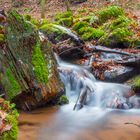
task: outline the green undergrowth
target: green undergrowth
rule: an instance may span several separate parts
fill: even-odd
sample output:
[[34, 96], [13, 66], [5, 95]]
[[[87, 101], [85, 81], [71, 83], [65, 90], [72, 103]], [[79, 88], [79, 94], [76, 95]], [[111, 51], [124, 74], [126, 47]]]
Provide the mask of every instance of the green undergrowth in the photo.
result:
[[0, 110], [5, 111], [7, 114], [5, 120], [5, 124], [8, 124], [12, 127], [11, 128], [10, 130], [3, 133], [2, 134], [1, 136], [0, 134], [0, 140], [17, 140], [18, 128], [18, 122], [17, 120], [19, 115], [16, 109], [15, 108], [15, 104], [10, 104], [10, 102], [6, 101], [4, 101], [4, 102], [0, 104]]
[[34, 48], [32, 56], [32, 63], [34, 67], [34, 71], [35, 75], [36, 76], [38, 81], [42, 83], [45, 83], [45, 85], [48, 81], [48, 72], [47, 65], [45, 60], [44, 55], [41, 50], [41, 44], [38, 42]]
[[100, 45], [104, 45], [110, 47], [119, 46], [120, 43], [123, 47], [134, 47], [140, 45], [140, 39], [139, 35], [136, 34], [136, 26], [138, 26], [138, 22], [133, 19], [130, 19], [122, 8], [118, 6], [108, 6], [101, 9], [95, 10], [89, 10], [84, 8], [82, 9], [76, 11], [78, 12], [72, 13], [71, 11], [67, 11], [62, 13], [59, 13], [54, 16], [54, 21], [50, 22], [49, 22], [45, 19], [41, 20], [43, 21], [38, 21], [31, 17], [27, 15], [24, 17], [31, 22], [36, 26], [43, 32], [48, 34], [54, 38], [59, 41], [64, 34], [65, 33], [54, 26], [57, 25], [65, 26], [72, 29], [74, 31], [85, 41], [89, 41], [94, 40]]

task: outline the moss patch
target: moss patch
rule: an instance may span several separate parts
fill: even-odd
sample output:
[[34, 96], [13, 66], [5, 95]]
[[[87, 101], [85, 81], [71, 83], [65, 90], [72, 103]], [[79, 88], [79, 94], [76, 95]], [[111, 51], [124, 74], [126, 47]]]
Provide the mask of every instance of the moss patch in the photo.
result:
[[71, 17], [67, 18], [60, 18], [62, 19], [58, 20], [58, 24], [60, 24], [60, 25], [69, 27], [72, 26], [73, 22], [73, 18]]
[[48, 71], [46, 62], [43, 54], [40, 47], [41, 47], [40, 43], [37, 43], [35, 47], [34, 48], [32, 56], [32, 63], [34, 67], [34, 71], [35, 75], [37, 78], [39, 82], [44, 83], [46, 84], [48, 81]]
[[89, 25], [89, 23], [84, 21], [80, 21], [76, 23], [73, 25], [73, 30], [74, 30], [79, 34], [80, 33], [80, 29], [84, 27], [88, 27]]
[[59, 99], [58, 103], [59, 105], [68, 104], [69, 102], [68, 98], [64, 95], [62, 95]]
[[99, 22], [101, 23], [105, 22], [109, 19], [116, 18], [121, 15], [124, 15], [124, 13], [123, 9], [117, 6], [110, 6], [106, 8], [105, 8], [102, 10], [98, 12]]
[[56, 14], [54, 18], [57, 23], [63, 26], [65, 26], [70, 27], [73, 23], [73, 16], [71, 11], [67, 11], [63, 13], [60, 13]]
[[4, 88], [7, 94], [9, 100], [11, 100], [17, 95], [21, 92], [21, 88], [19, 84], [15, 78], [11, 70], [9, 69], [8, 68], [2, 78], [2, 83], [4, 86]]
[[71, 11], [67, 11], [65, 12], [56, 14], [54, 18], [56, 21], [57, 21], [63, 18], [68, 18], [73, 16], [72, 12]]

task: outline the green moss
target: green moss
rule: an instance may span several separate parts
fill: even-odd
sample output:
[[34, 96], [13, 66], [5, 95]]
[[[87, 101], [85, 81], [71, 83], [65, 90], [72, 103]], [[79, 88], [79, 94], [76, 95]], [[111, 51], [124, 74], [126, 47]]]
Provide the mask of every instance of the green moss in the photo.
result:
[[39, 28], [41, 32], [48, 34], [56, 33], [60, 33], [60, 30], [54, 27], [54, 24], [45, 24]]
[[4, 39], [4, 34], [0, 34], [0, 38]]
[[27, 14], [24, 15], [25, 20], [30, 21], [32, 19], [31, 15]]
[[73, 16], [72, 12], [71, 11], [67, 11], [65, 12], [56, 14], [54, 18], [55, 18], [56, 21], [60, 20], [62, 18], [68, 18]]
[[107, 21], [109, 19], [116, 18], [121, 15], [124, 15], [124, 13], [123, 9], [117, 6], [110, 6], [106, 8], [105, 8], [102, 10], [98, 12], [99, 20], [100, 23]]
[[40, 26], [38, 25], [40, 25], [38, 20], [33, 18], [29, 21], [32, 23], [32, 24], [38, 27]]
[[73, 18], [71, 17], [67, 18], [61, 18], [58, 22], [60, 25], [69, 27], [72, 26], [73, 22]]
[[133, 79], [132, 88], [135, 90], [139, 90], [140, 92], [140, 76], [138, 76]]
[[49, 24], [48, 20], [44, 19], [41, 19], [39, 22], [39, 27], [40, 27], [46, 24]]
[[86, 33], [85, 31], [82, 36], [82, 39], [86, 41], [89, 41], [93, 39], [98, 39], [104, 35], [105, 34], [103, 30], [92, 28], [90, 29], [89, 27]]
[[79, 30], [84, 27], [88, 27], [89, 26], [88, 22], [82, 21], [80, 21], [76, 23], [73, 25], [73, 30], [75, 30], [79, 35]]
[[[118, 28], [114, 30], [111, 32], [104, 34], [104, 36], [100, 39], [100, 43], [107, 46], [118, 45], [116, 44], [122, 43], [122, 45], [124, 41], [125, 42], [125, 44], [128, 39], [129, 38], [134, 34], [128, 29], [124, 27], [122, 28]], [[130, 45], [129, 43], [128, 46]]]
[[69, 102], [68, 98], [64, 95], [62, 95], [59, 99], [58, 103], [59, 105], [68, 104]]
[[119, 16], [119, 17], [113, 20], [111, 20], [105, 23], [101, 26], [101, 29], [108, 31], [106, 32], [110, 31], [114, 30], [114, 29], [126, 27], [127, 29], [132, 22], [133, 21], [128, 18], [124, 16]]
[[18, 123], [17, 119], [19, 115], [16, 109], [15, 108], [15, 104], [10, 104], [10, 103], [6, 101], [4, 104], [5, 107], [6, 105], [6, 109], [2, 106], [1, 105], [1, 110], [6, 111], [7, 115], [5, 121], [6, 124], [10, 124], [11, 126], [11, 130], [4, 132], [0, 137], [1, 140], [17, 140], [18, 128]]
[[0, 42], [4, 42], [4, 37], [5, 39], [4, 35], [5, 34], [0, 34]]
[[90, 25], [97, 25], [98, 20], [99, 20], [98, 16], [95, 15], [91, 16], [91, 17], [89, 21]]
[[11, 70], [9, 69], [7, 69], [2, 79], [2, 83], [4, 86], [6, 92], [9, 100], [12, 100], [15, 96], [21, 92], [21, 88], [19, 84], [15, 78]]
[[66, 36], [67, 34], [68, 33], [64, 30], [60, 28], [59, 27], [59, 26], [54, 25], [56, 24], [48, 24], [46, 25], [47, 24], [43, 25], [44, 26], [40, 27], [40, 31], [44, 33], [49, 36], [51, 36], [51, 39], [56, 42], [60, 42], [58, 41], [63, 40], [65, 34]]
[[24, 17], [19, 14], [16, 10], [14, 10], [10, 11], [10, 12], [7, 19], [13, 21], [13, 20], [18, 22], [18, 23], [23, 25], [25, 31], [26, 30], [30, 30], [30, 25], [26, 20], [25, 22]]
[[37, 43], [35, 47], [34, 48], [32, 58], [32, 63], [34, 67], [34, 71], [35, 75], [37, 78], [39, 82], [44, 83], [46, 84], [48, 81], [48, 71], [45, 59], [42, 52], [40, 47], [41, 47], [40, 43]]
[[126, 28], [122, 27], [124, 28], [118, 28], [116, 29], [112, 32], [111, 37], [119, 41], [122, 41], [127, 37], [132, 35], [132, 32]]
[[103, 30], [97, 28], [96, 30], [96, 28], [88, 27], [81, 27], [83, 28], [79, 29], [79, 34], [80, 34], [82, 39], [86, 41], [89, 41], [93, 39], [98, 39], [104, 35], [105, 34]]

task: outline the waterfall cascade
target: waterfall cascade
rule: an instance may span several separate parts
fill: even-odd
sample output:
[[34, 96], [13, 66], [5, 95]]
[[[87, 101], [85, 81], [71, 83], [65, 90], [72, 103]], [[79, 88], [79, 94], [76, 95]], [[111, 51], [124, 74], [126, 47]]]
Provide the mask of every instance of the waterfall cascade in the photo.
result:
[[76, 65], [64, 62], [57, 56], [56, 57], [58, 64], [58, 68], [62, 82], [64, 83], [66, 90], [66, 94], [69, 99], [70, 103], [74, 103], [78, 105], [78, 109], [82, 108], [85, 104], [85, 106], [90, 106], [104, 108], [112, 108], [125, 109], [129, 109], [135, 107], [136, 107], [131, 99], [133, 95], [133, 90], [132, 92], [131, 87], [121, 84], [111, 83], [107, 83], [99, 81], [97, 81], [93, 75], [86, 69], [81, 66]]

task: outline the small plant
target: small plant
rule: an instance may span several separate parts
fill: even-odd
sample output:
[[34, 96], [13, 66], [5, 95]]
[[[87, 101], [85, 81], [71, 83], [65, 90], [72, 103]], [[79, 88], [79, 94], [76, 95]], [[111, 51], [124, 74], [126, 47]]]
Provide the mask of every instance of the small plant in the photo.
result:
[[62, 95], [59, 99], [58, 103], [59, 105], [68, 104], [69, 102], [69, 101], [65, 95]]

